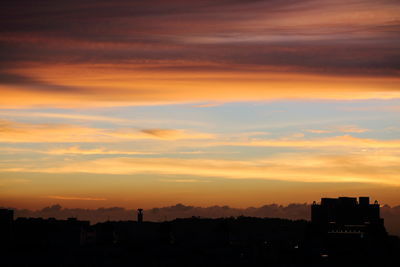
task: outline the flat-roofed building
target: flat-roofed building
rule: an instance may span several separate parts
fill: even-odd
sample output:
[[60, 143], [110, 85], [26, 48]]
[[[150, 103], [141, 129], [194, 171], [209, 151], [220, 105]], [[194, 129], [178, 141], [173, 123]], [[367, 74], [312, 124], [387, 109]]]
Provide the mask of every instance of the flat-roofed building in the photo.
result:
[[366, 235], [373, 235], [385, 233], [383, 218], [380, 218], [380, 206], [376, 200], [372, 205], [370, 202], [369, 197], [359, 197], [358, 200], [354, 197], [340, 197], [338, 198], [322, 198], [320, 205], [314, 202], [311, 208], [311, 220], [314, 227], [327, 234], [336, 236], [347, 235], [354, 235], [362, 238]]

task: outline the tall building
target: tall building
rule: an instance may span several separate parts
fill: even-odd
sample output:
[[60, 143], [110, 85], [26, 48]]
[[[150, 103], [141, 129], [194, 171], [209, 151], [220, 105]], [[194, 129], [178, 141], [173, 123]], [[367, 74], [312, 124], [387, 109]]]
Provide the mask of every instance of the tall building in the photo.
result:
[[385, 233], [383, 220], [380, 216], [380, 206], [376, 200], [372, 205], [370, 202], [369, 197], [359, 197], [359, 199], [352, 197], [340, 197], [338, 198], [322, 198], [320, 205], [314, 202], [311, 208], [311, 219], [313, 226], [326, 234], [333, 236], [337, 236], [350, 235], [362, 238], [368, 235], [375, 235]]

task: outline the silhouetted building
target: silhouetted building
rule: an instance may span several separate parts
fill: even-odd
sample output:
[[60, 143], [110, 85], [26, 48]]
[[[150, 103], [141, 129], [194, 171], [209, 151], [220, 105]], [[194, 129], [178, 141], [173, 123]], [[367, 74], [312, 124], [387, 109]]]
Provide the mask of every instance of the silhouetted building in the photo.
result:
[[138, 212], [137, 217], [137, 219], [138, 223], [142, 223], [143, 221], [143, 209], [140, 208], [136, 211]]
[[337, 198], [322, 198], [320, 204], [313, 203], [311, 210], [311, 214], [312, 224], [329, 234], [336, 235], [359, 235], [361, 238], [368, 234], [384, 231], [383, 220], [380, 216], [380, 207], [378, 203], [370, 204], [369, 197], [359, 197], [359, 199], [352, 197], [341, 197]]
[[[92, 225], [87, 222], [71, 218], [64, 220], [37, 218], [18, 218], [13, 222], [8, 211], [0, 210], [1, 222], [12, 223], [14, 238], [12, 245], [0, 249], [0, 266], [163, 266], [167, 267], [192, 266], [293, 266], [400, 266], [399, 255], [400, 242], [396, 238], [389, 239], [380, 234], [371, 234], [374, 227], [383, 229], [383, 222], [379, 217], [379, 206], [369, 204], [368, 198], [362, 198], [358, 201], [353, 198], [333, 199], [324, 199], [320, 205], [313, 204], [313, 223], [302, 220], [294, 221], [285, 219], [269, 218], [236, 217], [214, 219], [195, 217], [164, 222], [143, 222], [143, 209], [138, 209], [138, 222], [130, 221], [109, 221]], [[368, 234], [362, 239], [360, 234], [348, 234], [345, 230], [354, 230], [355, 225], [350, 223], [360, 223], [359, 227]], [[342, 230], [339, 234], [331, 231], [333, 225]], [[359, 212], [357, 216], [350, 214]]]
[[112, 222], [108, 221], [103, 223], [95, 225], [95, 240], [97, 245], [111, 245], [115, 243], [115, 230], [114, 225]]
[[44, 218], [17, 218], [14, 223], [15, 233], [14, 237], [16, 244], [34, 246], [68, 247], [69, 246], [78, 246], [84, 242], [84, 233], [90, 225], [90, 221], [80, 221], [75, 218], [69, 218], [66, 220], [57, 220], [54, 218], [42, 219]]
[[320, 204], [314, 202], [311, 207], [311, 222], [310, 226], [307, 230], [306, 239], [304, 243], [307, 252], [314, 261], [319, 263], [323, 266], [337, 266], [341, 265], [348, 266], [398, 266], [394, 262], [399, 260], [394, 256], [398, 246], [398, 241], [391, 241], [384, 227], [384, 221], [380, 216], [380, 206], [376, 200], [372, 205], [368, 197], [340, 197], [338, 198], [322, 198]]
[[0, 246], [9, 246], [12, 241], [13, 229], [13, 221], [14, 211], [9, 209], [0, 209]]

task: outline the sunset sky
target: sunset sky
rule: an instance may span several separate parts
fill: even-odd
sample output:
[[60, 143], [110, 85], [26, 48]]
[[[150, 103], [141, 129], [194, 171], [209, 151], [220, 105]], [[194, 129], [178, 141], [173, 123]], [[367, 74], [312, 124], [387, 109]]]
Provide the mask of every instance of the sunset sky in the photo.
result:
[[272, 203], [309, 203], [322, 197], [353, 196], [366, 195], [390, 205], [400, 204], [400, 2], [396, 0], [150, 0], [143, 1], [110, 0], [13, 0], [0, 3], [0, 206], [36, 209], [59, 202], [64, 207], [92, 208], [118, 206], [129, 208], [148, 208], [182, 203], [196, 206], [228, 205], [241, 208]]

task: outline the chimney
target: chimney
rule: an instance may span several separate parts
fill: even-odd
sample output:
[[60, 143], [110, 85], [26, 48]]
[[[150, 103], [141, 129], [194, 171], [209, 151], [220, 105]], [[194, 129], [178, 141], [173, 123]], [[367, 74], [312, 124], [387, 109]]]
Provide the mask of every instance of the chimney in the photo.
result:
[[138, 223], [142, 223], [143, 221], [143, 212], [142, 214], [143, 209], [140, 208], [136, 210], [138, 211], [137, 217], [137, 221]]

